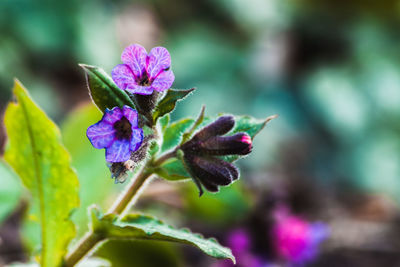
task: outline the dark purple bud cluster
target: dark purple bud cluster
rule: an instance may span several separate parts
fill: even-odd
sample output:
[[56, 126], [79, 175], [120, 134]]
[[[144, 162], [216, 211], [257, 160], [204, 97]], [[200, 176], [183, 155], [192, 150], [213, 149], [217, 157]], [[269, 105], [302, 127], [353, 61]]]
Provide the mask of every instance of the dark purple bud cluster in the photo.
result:
[[202, 185], [207, 190], [211, 192], [219, 192], [219, 186], [227, 186], [239, 177], [239, 171], [233, 164], [222, 159], [216, 156], [239, 155], [246, 155], [250, 153], [252, 149], [252, 142], [251, 138], [248, 134], [243, 132], [235, 134], [231, 136], [222, 136], [230, 131], [234, 127], [235, 121], [233, 116], [222, 116], [214, 122], [200, 130], [192, 139], [181, 146], [183, 153], [183, 160], [188, 170], [193, 177], [200, 191], [200, 195], [203, 195]]

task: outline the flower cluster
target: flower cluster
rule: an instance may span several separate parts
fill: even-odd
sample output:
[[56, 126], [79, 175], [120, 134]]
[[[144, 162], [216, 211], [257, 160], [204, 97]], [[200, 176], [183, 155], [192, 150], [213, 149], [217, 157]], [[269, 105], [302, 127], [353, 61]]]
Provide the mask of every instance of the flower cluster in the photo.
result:
[[[170, 70], [171, 62], [170, 53], [164, 47], [154, 47], [148, 55], [145, 48], [137, 44], [126, 47], [122, 54], [121, 59], [124, 64], [117, 65], [112, 71], [112, 77], [119, 88], [133, 94], [146, 95], [151, 95], [154, 90], [160, 92], [170, 88], [174, 80], [174, 73]], [[138, 127], [138, 121], [140, 118], [137, 111], [125, 105], [122, 109], [115, 107], [111, 110], [105, 110], [103, 118], [97, 123], [91, 126], [87, 130], [87, 136], [94, 147], [99, 149], [106, 148], [106, 160], [111, 163], [122, 163], [134, 157], [134, 152], [140, 148], [143, 141], [143, 130]], [[110, 169], [117, 168], [115, 164]]]
[[227, 186], [239, 177], [239, 171], [233, 164], [218, 157], [218, 156], [237, 155], [246, 155], [250, 153], [252, 149], [252, 141], [250, 136], [246, 133], [237, 133], [231, 136], [222, 136], [230, 131], [234, 127], [235, 121], [233, 116], [222, 116], [214, 122], [200, 130], [191, 140], [181, 146], [181, 150], [184, 152], [183, 159], [188, 170], [194, 179], [200, 191], [200, 195], [202, 195], [202, 184], [209, 192], [219, 192], [219, 186]]
[[293, 265], [300, 266], [312, 260], [316, 257], [320, 243], [327, 238], [329, 233], [327, 225], [321, 222], [310, 223], [297, 216], [289, 214], [286, 207], [279, 207], [275, 214], [275, 218], [276, 222], [272, 232], [274, 246], [277, 252], [280, 257]]

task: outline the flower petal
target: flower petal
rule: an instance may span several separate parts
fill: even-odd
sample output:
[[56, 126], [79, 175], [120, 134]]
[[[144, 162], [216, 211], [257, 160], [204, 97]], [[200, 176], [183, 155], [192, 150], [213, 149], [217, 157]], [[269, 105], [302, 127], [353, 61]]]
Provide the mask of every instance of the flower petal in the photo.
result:
[[106, 148], [106, 160], [109, 162], [123, 162], [127, 161], [130, 157], [130, 144], [128, 140], [115, 140], [110, 147]]
[[108, 123], [112, 125], [117, 121], [121, 119], [123, 115], [121, 109], [118, 107], [114, 107], [112, 110], [106, 109], [104, 114], [101, 120], [102, 121]]
[[142, 86], [134, 84], [130, 84], [124, 89], [130, 93], [134, 94], [147, 95], [151, 95], [153, 93], [153, 89], [152, 86]]
[[111, 124], [103, 122], [104, 121], [99, 121], [99, 122], [93, 125], [88, 128], [86, 133], [89, 140], [95, 148], [99, 149], [104, 148], [105, 148], [111, 145], [114, 139], [115, 130]]
[[160, 72], [170, 68], [171, 64], [171, 58], [169, 53], [167, 49], [163, 47], [154, 47], [150, 52], [148, 56], [148, 58], [147, 73], [149, 78], [152, 79], [156, 78]]
[[158, 75], [152, 83], [152, 86], [155, 90], [160, 92], [169, 89], [172, 85], [173, 83], [175, 78], [173, 73], [172, 70], [167, 70], [169, 71], [164, 71], [159, 75]]
[[142, 75], [146, 68], [146, 63], [147, 53], [145, 49], [145, 48], [140, 45], [136, 44], [129, 46], [125, 48], [121, 56], [121, 58], [122, 62], [130, 66], [135, 77], [139, 77]]
[[133, 72], [129, 66], [125, 64], [120, 64], [116, 66], [112, 70], [111, 74], [114, 81], [120, 89], [124, 90], [128, 87], [133, 84], [136, 85], [135, 77], [134, 76]]
[[143, 139], [143, 131], [142, 129], [134, 128], [132, 126], [132, 133], [130, 143], [130, 150], [133, 151], [137, 151], [140, 147], [142, 143]]
[[137, 111], [132, 108], [128, 106], [124, 106], [122, 111], [125, 118], [127, 118], [129, 122], [130, 122], [132, 126], [132, 131], [133, 129], [138, 127], [138, 115]]

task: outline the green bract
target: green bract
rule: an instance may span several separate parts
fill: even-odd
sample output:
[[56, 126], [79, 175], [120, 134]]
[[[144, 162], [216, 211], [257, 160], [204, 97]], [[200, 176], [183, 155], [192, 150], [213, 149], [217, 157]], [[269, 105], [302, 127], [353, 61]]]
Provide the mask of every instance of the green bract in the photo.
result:
[[195, 90], [195, 88], [191, 88], [193, 89], [181, 90], [173, 89], [169, 89], [164, 97], [160, 100], [155, 109], [153, 115], [153, 121], [155, 122], [161, 117], [168, 113], [172, 112], [174, 109], [178, 101], [183, 99], [189, 94]]
[[99, 109], [103, 112], [106, 108], [111, 109], [117, 106], [121, 108], [125, 105], [129, 106], [135, 109], [135, 106], [133, 102], [125, 92], [117, 87], [117, 86], [111, 78], [103, 69], [93, 66], [82, 64], [79, 65], [85, 70], [88, 89], [91, 97], [93, 101]]
[[78, 190], [78, 179], [70, 164], [70, 157], [60, 140], [60, 133], [57, 127], [36, 104], [32, 101], [27, 92], [17, 80], [14, 87], [15, 103], [10, 103], [7, 108], [4, 120], [9, 141], [4, 158], [13, 168], [32, 195], [33, 203], [31, 209], [34, 213], [29, 217], [38, 219], [41, 226], [41, 251], [40, 260], [41, 266], [55, 267], [61, 265], [69, 242], [74, 237], [75, 228], [70, 218], [71, 212], [79, 205]]

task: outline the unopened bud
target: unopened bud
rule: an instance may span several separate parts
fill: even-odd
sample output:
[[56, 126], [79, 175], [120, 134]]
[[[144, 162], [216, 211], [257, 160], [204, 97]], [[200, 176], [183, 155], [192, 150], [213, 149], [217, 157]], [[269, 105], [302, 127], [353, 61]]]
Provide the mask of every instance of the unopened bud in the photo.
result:
[[218, 136], [210, 138], [203, 142], [199, 143], [200, 151], [206, 154], [213, 155], [246, 155], [250, 153], [252, 149], [252, 141], [250, 136], [246, 133], [238, 133], [231, 136]]
[[[191, 174], [210, 192], [219, 192], [219, 186], [224, 186], [228, 185], [238, 178], [239, 172], [236, 167], [232, 164], [217, 158], [211, 157], [203, 157], [190, 155], [185, 156], [185, 160], [186, 164], [190, 169]], [[201, 193], [202, 193], [201, 187], [199, 188]]]
[[202, 141], [206, 140], [211, 137], [223, 135], [229, 132], [233, 127], [235, 123], [234, 117], [229, 115], [227, 115], [219, 118], [214, 122], [205, 127], [199, 132], [194, 136], [192, 140], [197, 141]]

